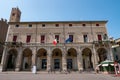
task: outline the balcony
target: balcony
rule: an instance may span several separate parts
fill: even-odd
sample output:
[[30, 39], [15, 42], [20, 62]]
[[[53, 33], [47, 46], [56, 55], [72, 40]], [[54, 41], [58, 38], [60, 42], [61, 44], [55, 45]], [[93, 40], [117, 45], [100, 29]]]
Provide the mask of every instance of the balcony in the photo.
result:
[[57, 43], [57, 45], [56, 46], [52, 43], [29, 43], [15, 42], [5, 42], [4, 46], [13, 47], [29, 47], [27, 46], [32, 47], [47, 47], [47, 46], [51, 47], [49, 46], [53, 47], [58, 47], [69, 46], [67, 47], [72, 46], [92, 46], [93, 43], [92, 42], [86, 43]]
[[96, 47], [99, 47], [106, 46], [106, 47], [110, 45], [108, 44], [112, 43], [108, 40], [104, 41], [93, 41], [93, 45], [94, 43]]

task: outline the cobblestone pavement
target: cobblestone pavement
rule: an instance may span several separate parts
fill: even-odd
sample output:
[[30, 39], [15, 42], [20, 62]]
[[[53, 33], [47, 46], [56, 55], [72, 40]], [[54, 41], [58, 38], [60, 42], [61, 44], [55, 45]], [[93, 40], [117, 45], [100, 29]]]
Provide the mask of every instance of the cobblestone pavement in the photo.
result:
[[49, 73], [39, 73], [35, 74], [28, 72], [24, 73], [26, 72], [22, 73], [24, 72], [17, 72], [19, 73], [14, 72], [10, 73], [12, 72], [7, 72], [9, 73], [5, 72], [6, 73], [2, 72], [2, 74], [0, 71], [0, 80], [120, 80], [120, 77], [115, 77], [114, 75], [102, 74], [88, 73], [74, 73], [66, 74], [54, 73], [56, 74], [52, 73], [48, 74]]

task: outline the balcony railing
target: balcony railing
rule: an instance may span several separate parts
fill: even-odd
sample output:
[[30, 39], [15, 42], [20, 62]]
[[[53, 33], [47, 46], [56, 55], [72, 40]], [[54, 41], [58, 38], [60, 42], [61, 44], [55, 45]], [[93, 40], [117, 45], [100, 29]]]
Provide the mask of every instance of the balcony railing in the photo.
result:
[[[56, 47], [57, 46], [59, 47], [66, 46], [89, 46], [95, 44], [97, 46], [102, 46], [107, 45], [112, 42], [108, 41], [92, 41], [94, 42], [90, 42], [84, 43], [85, 42], [81, 43], [83, 42], [75, 43], [57, 43]], [[51, 43], [29, 43], [15, 42], [5, 42], [3, 43], [2, 44], [2, 45], [11, 47], [15, 47], [28, 46], [56, 46]]]
[[[16, 47], [29, 46], [56, 46], [52, 43], [29, 43], [15, 42], [4, 42], [4, 44], [2, 45], [12, 47]], [[83, 46], [92, 45], [94, 43], [90, 42], [86, 43], [82, 43], [78, 42], [80, 43], [57, 43], [56, 47], [57, 46], [59, 47], [66, 46]]]

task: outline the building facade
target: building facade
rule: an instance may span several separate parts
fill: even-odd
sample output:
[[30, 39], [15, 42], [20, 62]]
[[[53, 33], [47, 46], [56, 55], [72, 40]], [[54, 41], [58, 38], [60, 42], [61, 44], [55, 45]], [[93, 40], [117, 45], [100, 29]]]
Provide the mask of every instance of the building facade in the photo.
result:
[[4, 47], [3, 46], [4, 43], [6, 38], [8, 27], [8, 25], [7, 20], [6, 20], [2, 18], [1, 17], [0, 24], [0, 62], [1, 64], [2, 55]]
[[[14, 70], [17, 71], [31, 71], [32, 67], [36, 65], [37, 71], [50, 70], [77, 70], [93, 70], [96, 66], [98, 64], [106, 59], [108, 59], [112, 60], [112, 51], [110, 47], [111, 47], [108, 41], [106, 41], [107, 39], [107, 34], [106, 25], [107, 21], [56, 21], [26, 22], [20, 22], [20, 17], [21, 11], [17, 8], [13, 8], [11, 14], [10, 19], [8, 32], [4, 52], [2, 60], [2, 71]], [[57, 43], [55, 46], [53, 42], [56, 38]]]
[[119, 63], [120, 63], [120, 38], [114, 40], [114, 44], [112, 45], [112, 49], [114, 60], [115, 61]]

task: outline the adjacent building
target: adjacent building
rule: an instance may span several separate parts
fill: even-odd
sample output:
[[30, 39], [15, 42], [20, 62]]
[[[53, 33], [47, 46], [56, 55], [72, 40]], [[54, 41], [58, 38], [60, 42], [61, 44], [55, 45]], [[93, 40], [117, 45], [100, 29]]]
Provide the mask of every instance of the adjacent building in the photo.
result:
[[2, 55], [4, 47], [3, 47], [6, 37], [8, 28], [8, 24], [6, 19], [1, 18], [0, 23], [0, 62], [1, 64]]
[[113, 53], [114, 61], [116, 61], [120, 63], [120, 38], [116, 39], [112, 42], [115, 44], [112, 45], [112, 49]]
[[[2, 71], [7, 71], [11, 70], [18, 71], [31, 71], [32, 67], [36, 65], [37, 71], [56, 70], [67, 70], [67, 69], [75, 71], [78, 70], [93, 70], [96, 66], [98, 64], [102, 61], [107, 60], [105, 59], [113, 60], [111, 46], [107, 38], [108, 33], [106, 27], [107, 21], [104, 20], [100, 21], [49, 21], [27, 22], [20, 22], [21, 11], [17, 8], [12, 8], [11, 14], [10, 17], [9, 27], [7, 35], [5, 47], [2, 60]], [[56, 38], [57, 43], [55, 46], [53, 42]]]

